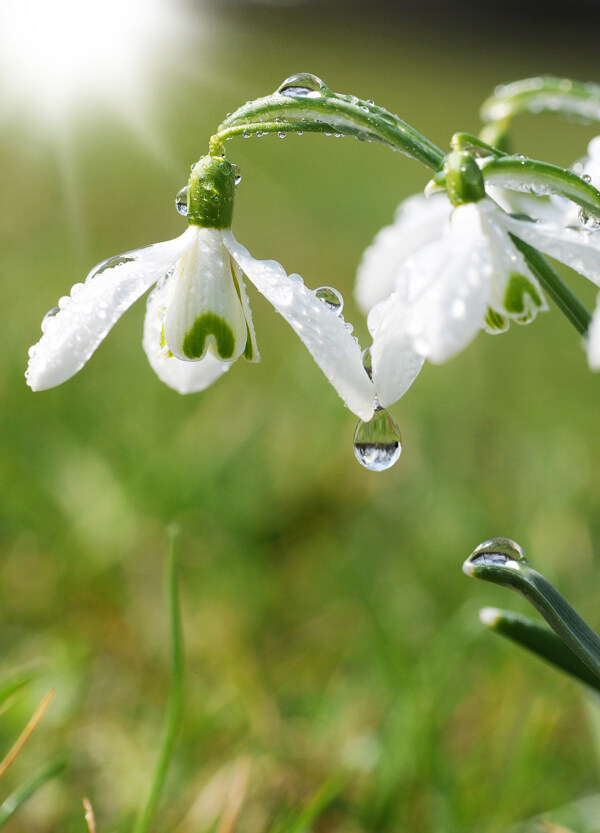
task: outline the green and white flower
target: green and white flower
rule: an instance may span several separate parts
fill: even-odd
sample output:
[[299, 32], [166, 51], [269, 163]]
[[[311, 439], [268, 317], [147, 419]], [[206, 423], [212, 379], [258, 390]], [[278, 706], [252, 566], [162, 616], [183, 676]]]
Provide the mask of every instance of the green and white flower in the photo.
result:
[[179, 237], [107, 260], [93, 269], [84, 282], [75, 286], [43, 320], [41, 340], [31, 348], [26, 378], [33, 391], [59, 386], [82, 368], [119, 318], [146, 290], [157, 284], [148, 298], [143, 343], [149, 362], [161, 380], [181, 393], [192, 393], [208, 387], [241, 356], [250, 361], [260, 360], [245, 283], [246, 278], [258, 289], [294, 329], [348, 407], [362, 419], [369, 420], [374, 410], [375, 390], [363, 367], [361, 349], [341, 315], [305, 286], [299, 275], [288, 275], [278, 262], [255, 260], [230, 232], [237, 169], [221, 157], [203, 157], [193, 168], [187, 191], [179, 195], [179, 210], [187, 215], [188, 229]]

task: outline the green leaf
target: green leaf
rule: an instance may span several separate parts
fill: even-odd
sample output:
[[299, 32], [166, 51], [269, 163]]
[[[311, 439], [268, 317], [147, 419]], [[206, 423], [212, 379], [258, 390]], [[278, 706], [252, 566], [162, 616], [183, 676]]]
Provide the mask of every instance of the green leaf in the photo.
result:
[[554, 666], [592, 688], [600, 692], [600, 678], [588, 668], [554, 632], [547, 627], [515, 612], [493, 608], [483, 608], [480, 613], [480, 619], [482, 623], [492, 630], [520, 645]]
[[549, 581], [536, 571], [529, 567], [524, 553], [518, 544], [506, 538], [495, 538], [480, 544], [463, 564], [463, 570], [467, 575], [495, 583], [512, 589], [524, 596], [538, 611], [573, 653], [600, 679], [600, 638], [587, 624]]
[[52, 778], [61, 772], [65, 769], [66, 763], [61, 757], [48, 763], [37, 771], [10, 795], [0, 806], [0, 828], [15, 813], [17, 809]]
[[184, 665], [183, 638], [177, 575], [176, 541], [178, 533], [174, 527], [168, 532], [170, 541], [167, 569], [167, 592], [170, 627], [171, 649], [171, 686], [165, 726], [162, 743], [148, 797], [138, 815], [132, 833], [146, 833], [150, 826], [163, 791], [181, 721], [183, 705], [183, 689]]

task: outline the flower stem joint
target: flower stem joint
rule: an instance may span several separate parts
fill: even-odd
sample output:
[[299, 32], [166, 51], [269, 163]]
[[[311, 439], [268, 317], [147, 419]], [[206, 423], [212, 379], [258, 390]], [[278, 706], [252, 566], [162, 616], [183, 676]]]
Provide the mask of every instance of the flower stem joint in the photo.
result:
[[443, 171], [445, 185], [448, 196], [454, 206], [477, 202], [485, 197], [485, 189], [483, 176], [475, 159], [467, 152], [455, 150], [446, 156]]

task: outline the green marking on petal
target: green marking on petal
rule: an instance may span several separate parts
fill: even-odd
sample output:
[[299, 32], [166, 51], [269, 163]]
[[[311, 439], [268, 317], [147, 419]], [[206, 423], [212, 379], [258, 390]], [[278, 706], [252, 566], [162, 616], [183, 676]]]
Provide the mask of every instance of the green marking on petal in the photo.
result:
[[249, 325], [246, 324], [247, 333], [247, 337], [246, 344], [243, 355], [246, 360], [251, 361], [255, 360], [255, 353], [252, 341]]
[[212, 337], [215, 348], [215, 356], [223, 361], [232, 358], [235, 348], [235, 337], [232, 329], [226, 321], [213, 313], [205, 313], [196, 319], [192, 327], [185, 336], [183, 343], [183, 354], [190, 359], [200, 359], [205, 353], [207, 339]]
[[507, 328], [507, 323], [506, 318], [493, 309], [488, 307], [485, 319], [485, 323], [488, 330], [495, 333], [505, 332]]
[[537, 289], [528, 278], [521, 274], [516, 273], [512, 273], [507, 286], [505, 295], [504, 304], [506, 311], [510, 314], [524, 321], [529, 321], [533, 313], [532, 305], [540, 309], [543, 305], [543, 301]]
[[167, 346], [165, 334], [164, 324], [162, 325], [160, 334], [159, 345], [161, 349], [163, 349]]

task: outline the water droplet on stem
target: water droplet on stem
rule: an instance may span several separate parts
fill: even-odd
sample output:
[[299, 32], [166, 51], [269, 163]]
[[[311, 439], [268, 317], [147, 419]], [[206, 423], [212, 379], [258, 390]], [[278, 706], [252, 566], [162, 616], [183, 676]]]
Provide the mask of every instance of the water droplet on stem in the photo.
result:
[[321, 79], [314, 75], [309, 73], [297, 73], [285, 79], [276, 92], [281, 95], [292, 97], [318, 98], [326, 86]]

